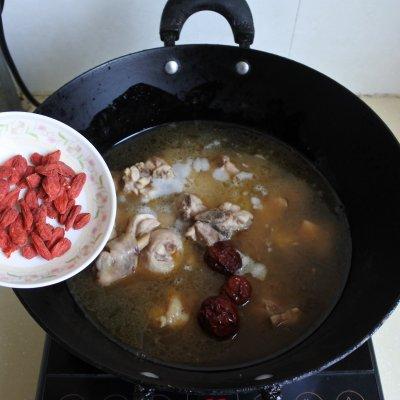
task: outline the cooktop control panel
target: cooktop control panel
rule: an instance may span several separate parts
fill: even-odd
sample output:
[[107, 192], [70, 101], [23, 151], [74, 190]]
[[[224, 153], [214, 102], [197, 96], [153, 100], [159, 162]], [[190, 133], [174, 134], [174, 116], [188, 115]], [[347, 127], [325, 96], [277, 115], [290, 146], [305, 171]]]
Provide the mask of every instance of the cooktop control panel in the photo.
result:
[[[135, 389], [134, 385], [98, 370], [73, 356], [51, 340], [47, 340], [43, 358], [41, 374], [36, 400], [134, 400]], [[372, 344], [367, 343], [340, 362], [323, 372], [282, 387], [281, 400], [384, 400], [375, 361]], [[153, 400], [262, 400], [260, 393], [252, 393], [229, 395], [209, 396], [205, 395], [199, 396], [164, 391], [154, 393]]]

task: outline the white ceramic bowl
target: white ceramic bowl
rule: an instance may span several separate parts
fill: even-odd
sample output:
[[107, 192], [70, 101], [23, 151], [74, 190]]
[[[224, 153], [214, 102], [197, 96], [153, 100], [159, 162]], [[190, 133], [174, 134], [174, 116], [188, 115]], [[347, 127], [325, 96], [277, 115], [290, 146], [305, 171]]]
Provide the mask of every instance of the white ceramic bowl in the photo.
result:
[[[40, 257], [36, 257], [31, 260], [24, 259], [17, 250], [7, 259], [0, 249], [0, 285], [17, 288], [32, 288], [45, 286], [57, 283], [65, 280], [80, 272], [94, 260], [104, 247], [111, 234], [116, 214], [116, 195], [111, 174], [103, 158], [93, 145], [79, 133], [70, 127], [56, 120], [38, 114], [19, 112], [0, 113], [0, 165], [13, 155], [20, 154], [27, 158], [34, 152], [45, 154], [57, 149], [61, 149], [61, 160], [68, 164], [77, 172], [85, 172], [88, 180], [76, 202], [82, 206], [82, 212], [90, 212], [92, 216], [91, 221], [82, 230], [71, 230], [65, 233], [72, 243], [71, 249], [61, 257], [48, 261]], [[57, 225], [53, 220], [47, 219], [50, 224]]]

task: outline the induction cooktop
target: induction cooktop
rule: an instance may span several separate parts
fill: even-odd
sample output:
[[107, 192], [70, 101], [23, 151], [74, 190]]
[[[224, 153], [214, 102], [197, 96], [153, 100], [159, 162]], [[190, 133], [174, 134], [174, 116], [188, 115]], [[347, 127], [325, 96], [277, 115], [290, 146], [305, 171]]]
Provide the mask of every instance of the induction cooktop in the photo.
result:
[[[135, 385], [99, 370], [76, 357], [71, 354], [51, 339], [47, 338], [44, 350], [36, 400], [135, 400]], [[384, 400], [372, 344], [371, 340], [341, 361], [326, 370], [315, 375], [282, 387], [281, 400]], [[166, 391], [155, 391], [152, 396], [152, 400], [261, 400], [261, 396], [258, 392], [233, 395], [204, 396], [189, 395]]]

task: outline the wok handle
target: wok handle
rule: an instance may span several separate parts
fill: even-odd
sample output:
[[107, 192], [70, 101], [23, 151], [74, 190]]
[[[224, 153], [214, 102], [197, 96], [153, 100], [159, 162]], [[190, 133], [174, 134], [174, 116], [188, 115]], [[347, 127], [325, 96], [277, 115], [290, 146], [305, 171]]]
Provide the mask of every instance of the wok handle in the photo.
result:
[[189, 17], [197, 12], [205, 10], [216, 12], [226, 18], [230, 25], [233, 32], [235, 42], [241, 47], [245, 48], [249, 48], [254, 39], [254, 25], [251, 12], [246, 0], [168, 0], [164, 8], [161, 19], [160, 28], [160, 36], [165, 46], [174, 46], [175, 42], [179, 40], [180, 33], [184, 24]]

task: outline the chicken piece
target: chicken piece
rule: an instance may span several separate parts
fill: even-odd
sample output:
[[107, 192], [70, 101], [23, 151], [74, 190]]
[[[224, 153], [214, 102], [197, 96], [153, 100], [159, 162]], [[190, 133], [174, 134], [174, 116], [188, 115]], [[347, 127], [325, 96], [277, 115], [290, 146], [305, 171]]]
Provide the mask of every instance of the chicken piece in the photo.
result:
[[100, 285], [106, 286], [131, 274], [136, 268], [138, 259], [138, 255], [142, 249], [148, 245], [150, 238], [150, 232], [159, 226], [160, 224], [154, 215], [150, 214], [138, 214], [129, 221], [126, 232], [114, 239], [108, 242], [107, 249], [100, 254], [96, 261], [97, 275]]
[[160, 328], [164, 328], [166, 327], [173, 328], [177, 328], [183, 326], [189, 319], [189, 314], [186, 312], [179, 294], [175, 291], [172, 291], [168, 296], [167, 301], [162, 305], [158, 305], [150, 309], [149, 316], [151, 322], [156, 326]]
[[124, 187], [123, 191], [126, 193], [132, 192], [137, 195], [142, 194], [147, 194], [150, 189], [149, 185], [151, 184], [152, 180], [156, 178], [161, 179], [166, 179], [174, 177], [174, 173], [172, 167], [163, 159], [156, 157], [152, 157], [144, 163], [140, 162], [130, 167], [125, 169], [123, 177]]
[[159, 317], [158, 320], [160, 328], [168, 327], [173, 328], [179, 327], [187, 323], [189, 319], [189, 315], [185, 311], [182, 303], [178, 295], [173, 295], [169, 300], [168, 308], [165, 314]]
[[235, 165], [235, 164], [231, 162], [229, 157], [227, 156], [223, 156], [222, 159], [222, 166], [226, 171], [229, 175], [235, 175], [239, 173], [240, 171]]
[[194, 216], [195, 224], [186, 232], [185, 236], [204, 245], [209, 246], [220, 240], [229, 240], [235, 232], [242, 231], [248, 229], [252, 222], [253, 216], [250, 212], [243, 210], [238, 206], [229, 202], [225, 202], [216, 209], [208, 210], [200, 213]]
[[282, 313], [277, 314], [270, 316], [270, 320], [273, 326], [277, 328], [282, 327], [289, 327], [295, 325], [299, 322], [300, 319], [302, 314], [301, 310], [297, 307], [294, 307]]
[[185, 237], [189, 238], [199, 243], [204, 246], [210, 246], [217, 242], [225, 239], [225, 237], [208, 223], [200, 222], [202, 221], [198, 221], [188, 229], [185, 235]]
[[180, 204], [179, 208], [184, 220], [188, 220], [193, 218], [193, 217], [201, 212], [205, 211], [207, 209], [200, 198], [192, 194], [185, 194]]
[[181, 238], [178, 233], [171, 229], [157, 229], [150, 234], [150, 242], [144, 254], [144, 264], [146, 268], [153, 272], [157, 273], [166, 274], [171, 272], [175, 266], [174, 260], [172, 256], [177, 252], [182, 251], [183, 247]]
[[225, 181], [229, 180], [230, 177], [235, 175], [239, 173], [240, 171], [235, 165], [235, 164], [231, 162], [229, 157], [227, 156], [222, 156], [222, 165], [218, 168], [213, 171], [213, 178], [219, 181]]

